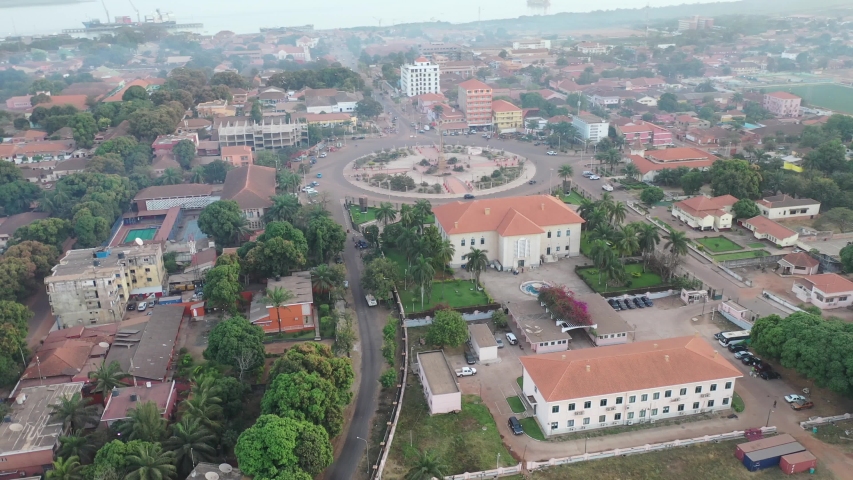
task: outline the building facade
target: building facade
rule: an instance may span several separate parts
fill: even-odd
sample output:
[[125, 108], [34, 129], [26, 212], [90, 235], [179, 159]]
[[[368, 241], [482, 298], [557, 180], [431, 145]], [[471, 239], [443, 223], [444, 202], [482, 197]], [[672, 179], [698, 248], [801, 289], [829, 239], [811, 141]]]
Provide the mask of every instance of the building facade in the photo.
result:
[[760, 215], [749, 219], [739, 220], [743, 227], [753, 232], [755, 238], [761, 240], [767, 240], [779, 247], [787, 247], [795, 245], [798, 240], [798, 233], [771, 220]]
[[250, 117], [232, 117], [218, 125], [219, 142], [220, 148], [230, 146], [249, 146], [253, 151], [264, 150], [276, 150], [287, 147], [298, 145], [306, 131], [307, 125], [298, 123], [288, 123], [284, 117], [266, 117], [259, 123], [254, 122]]
[[763, 107], [778, 117], [797, 117], [801, 115], [800, 106], [801, 102], [801, 98], [795, 95], [785, 92], [770, 92], [764, 95], [763, 103]]
[[460, 108], [465, 114], [467, 123], [469, 127], [484, 127], [492, 124], [492, 101], [493, 91], [490, 86], [476, 79], [470, 79], [463, 82], [458, 85], [458, 103]]
[[492, 102], [493, 120], [493, 130], [499, 133], [520, 131], [524, 127], [523, 120], [522, 109], [507, 101], [503, 100], [496, 100]]
[[760, 210], [762, 215], [772, 220], [800, 217], [807, 217], [812, 218], [819, 213], [821, 202], [807, 198], [794, 198], [784, 194], [767, 197], [756, 202]]
[[832, 309], [853, 306], [853, 282], [837, 274], [829, 273], [806, 276], [795, 280], [791, 291], [803, 302], [808, 302], [822, 309]]
[[251, 147], [245, 145], [240, 146], [234, 146], [222, 147], [221, 152], [221, 156], [223, 161], [230, 164], [235, 167], [247, 166], [253, 163], [253, 153]]
[[407, 97], [411, 97], [423, 94], [431, 93], [435, 94], [440, 93], [440, 66], [432, 63], [424, 57], [420, 57], [415, 60], [413, 64], [406, 64], [401, 66], [401, 87], [403, 92]]
[[582, 140], [595, 144], [608, 135], [609, 125], [608, 121], [587, 112], [581, 112], [580, 115], [575, 115], [572, 120], [572, 124], [577, 130]]
[[711, 198], [700, 195], [672, 204], [672, 216], [687, 224], [690, 228], [701, 230], [716, 230], [731, 229], [733, 218], [731, 211], [734, 204], [739, 200], [735, 197], [730, 195], [724, 195]]

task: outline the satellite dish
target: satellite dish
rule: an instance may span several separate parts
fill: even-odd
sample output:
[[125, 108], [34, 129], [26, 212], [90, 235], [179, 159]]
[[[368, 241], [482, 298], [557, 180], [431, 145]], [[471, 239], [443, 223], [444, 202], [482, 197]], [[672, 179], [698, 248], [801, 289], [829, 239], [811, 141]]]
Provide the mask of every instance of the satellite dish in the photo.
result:
[[218, 480], [220, 475], [214, 472], [208, 472], [206, 473], [205, 474], [205, 478], [208, 480]]
[[139, 246], [142, 246], [143, 244], [143, 240], [141, 238], [137, 237], [136, 239], [135, 237], [134, 243]]
[[19, 432], [23, 430], [23, 425], [22, 425], [18, 423], [14, 423], [10, 425], [9, 426], [9, 430], [10, 430], [14, 432]]
[[229, 464], [228, 463], [224, 463], [219, 465], [219, 470], [224, 473], [230, 473], [233, 471], [233, 467]]
[[105, 342], [101, 342], [97, 345], [100, 347], [104, 348], [108, 348], [110, 345], [109, 343]]

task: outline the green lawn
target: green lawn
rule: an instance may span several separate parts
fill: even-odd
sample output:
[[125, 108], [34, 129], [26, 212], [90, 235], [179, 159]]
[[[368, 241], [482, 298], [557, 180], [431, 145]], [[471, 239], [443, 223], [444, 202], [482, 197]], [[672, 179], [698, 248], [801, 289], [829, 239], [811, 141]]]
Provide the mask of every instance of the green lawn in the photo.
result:
[[506, 400], [510, 407], [513, 413], [522, 413], [526, 410], [524, 406], [522, 401], [516, 396], [508, 397], [507, 396]]
[[522, 390], [523, 392], [523, 378], [521, 375], [519, 378], [518, 376], [516, 380], [517, 382], [517, 383]]
[[408, 267], [408, 264], [405, 255], [397, 250], [385, 248], [383, 250], [386, 258], [391, 261], [398, 265], [399, 278], [403, 278], [405, 271]]
[[397, 429], [398, 434], [391, 448], [386, 475], [390, 478], [402, 478], [408, 470], [414, 466], [419, 452], [430, 450], [435, 452], [446, 466], [448, 474], [478, 471], [495, 468], [497, 458], [500, 453], [500, 464], [505, 467], [516, 463], [503, 444], [495, 422], [488, 409], [477, 395], [462, 395], [462, 411], [457, 414], [443, 414], [430, 416], [424, 395], [420, 391], [420, 385], [414, 383], [405, 395]]
[[527, 417], [519, 420], [524, 430], [525, 434], [536, 440], [543, 441], [546, 439], [534, 417]]
[[818, 106], [828, 108], [842, 113], [853, 114], [853, 88], [841, 85], [833, 84], [816, 84], [812, 85], [790, 85], [767, 87], [766, 92], [783, 91], [802, 97], [809, 105]]
[[368, 207], [367, 213], [361, 213], [359, 205], [350, 205], [350, 213], [353, 223], [357, 225], [372, 221], [376, 219], [375, 215], [377, 208], [373, 207]]
[[415, 290], [410, 283], [408, 290], [398, 289], [405, 310], [410, 313], [428, 310], [441, 303], [457, 308], [489, 304], [490, 300], [485, 290], [481, 291], [474, 289], [474, 285], [471, 281], [463, 280], [454, 280], [450, 281], [433, 282], [432, 294], [430, 297], [429, 292], [425, 292], [423, 307], [421, 304], [420, 289]]
[[573, 191], [568, 195], [561, 195], [560, 197], [563, 202], [575, 205], [580, 205], [583, 198], [577, 192]]
[[719, 262], [731, 260], [735, 260], [752, 258], [765, 256], [769, 255], [769, 252], [762, 250], [749, 250], [749, 251], [730, 253], [727, 254], [713, 255], [714, 260]]
[[[609, 292], [619, 292], [633, 289], [655, 287], [663, 284], [662, 278], [657, 274], [651, 271], [643, 272], [643, 264], [630, 264], [625, 266], [628, 282], [622, 286], [606, 286], [603, 278], [599, 285], [599, 280], [598, 269], [593, 267], [576, 270], [578, 274], [596, 293]], [[632, 276], [639, 273], [639, 277]]]
[[709, 252], [718, 253], [733, 251], [743, 249], [743, 247], [723, 236], [718, 236], [714, 237], [707, 237], [694, 240], [705, 247]]
[[747, 245], [747, 247], [755, 249], [760, 249], [764, 247], [765, 245], [761, 242], [754, 242], [756, 243], [751, 243]]

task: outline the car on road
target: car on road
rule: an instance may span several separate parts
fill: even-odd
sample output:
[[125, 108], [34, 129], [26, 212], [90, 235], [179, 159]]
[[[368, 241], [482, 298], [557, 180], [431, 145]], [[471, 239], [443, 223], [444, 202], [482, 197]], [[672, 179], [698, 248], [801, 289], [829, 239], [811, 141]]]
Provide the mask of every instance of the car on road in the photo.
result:
[[729, 344], [728, 348], [730, 352], [734, 353], [747, 350], [747, 346], [740, 344]]
[[772, 370], [766, 370], [768, 371], [763, 371], [759, 373], [760, 378], [766, 380], [781, 379], [781, 375], [779, 373]]
[[531, 180], [527, 183], [530, 185], [533, 185], [537, 183], [537, 181], [535, 180]]
[[600, 180], [601, 177], [597, 175], [592, 175], [588, 177], [591, 180]]
[[796, 394], [791, 394], [784, 396], [784, 400], [789, 403], [791, 403], [799, 401], [806, 401], [806, 398], [800, 395]]
[[320, 153], [319, 158], [325, 158], [327, 157], [327, 153], [323, 152], [324, 153]]
[[496, 337], [496, 340], [497, 346], [500, 350], [500, 348], [504, 348], [504, 344], [502, 340], [498, 337]]
[[612, 192], [614, 189], [611, 185], [607, 184], [603, 184], [602, 186], [602, 190], [604, 190], [608, 192]]
[[522, 435], [524, 432], [523, 428], [516, 416], [513, 416], [508, 419], [508, 425], [510, 429], [514, 435]]
[[468, 193], [463, 196], [463, 199], [473, 199], [476, 197], [472, 194]]
[[515, 345], [519, 342], [518, 341], [516, 337], [512, 332], [508, 332], [505, 336], [506, 336], [507, 340], [510, 345]]
[[801, 410], [810, 409], [814, 406], [813, 402], [804, 400], [802, 401], [794, 402], [790, 404], [792, 409], [797, 410]]
[[554, 151], [548, 151], [547, 150], [546, 155], [552, 156], [556, 156], [558, 154]]
[[346, 290], [349, 286], [349, 282], [348, 280], [344, 280], [342, 283], [343, 286]]
[[317, 173], [316, 176], [316, 178], [322, 178], [323, 174], [321, 173]]
[[311, 187], [315, 187], [320, 185], [319, 182], [315, 181], [313, 181], [308, 185]]
[[541, 142], [534, 142], [533, 144], [534, 146], [538, 146], [541, 145]]
[[588, 178], [594, 175], [594, 173], [590, 171], [583, 171], [582, 176]]
[[738, 352], [733, 356], [737, 359], [741, 359], [747, 356], [751, 356], [753, 354], [752, 353], [746, 350], [743, 350]]
[[466, 349], [464, 352], [464, 357], [465, 355], [466, 362], [468, 365], [472, 365], [476, 363], [475, 357], [474, 356], [470, 351]]

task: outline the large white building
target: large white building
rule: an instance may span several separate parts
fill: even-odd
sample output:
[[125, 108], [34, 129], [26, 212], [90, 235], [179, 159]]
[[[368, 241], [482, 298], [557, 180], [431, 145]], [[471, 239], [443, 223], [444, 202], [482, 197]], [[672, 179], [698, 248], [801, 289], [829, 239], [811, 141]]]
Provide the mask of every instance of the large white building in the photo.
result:
[[523, 366], [523, 394], [543, 432], [547, 436], [592, 429], [674, 418], [682, 416], [730, 409], [736, 379], [742, 377], [741, 372], [698, 335], [595, 348], [586, 348], [520, 358]]
[[582, 218], [577, 213], [557, 198], [547, 195], [520, 196], [448, 203], [433, 208], [442, 237], [449, 239], [455, 247], [455, 254], [450, 263], [454, 266], [464, 265], [472, 247], [481, 250], [487, 250], [489, 260], [497, 260], [505, 268], [519, 268], [557, 260], [558, 257], [579, 255]]
[[432, 63], [424, 57], [415, 58], [414, 64], [406, 64], [401, 67], [401, 88], [405, 95], [409, 97], [430, 93], [440, 93], [440, 66]]
[[609, 125], [608, 121], [590, 113], [586, 112], [582, 112], [578, 115], [573, 115], [572, 124], [577, 130], [582, 139], [591, 143], [597, 143], [608, 135]]
[[762, 215], [772, 220], [800, 217], [805, 217], [814, 218], [820, 211], [821, 202], [808, 198], [794, 198], [784, 194], [772, 196], [756, 201]]

